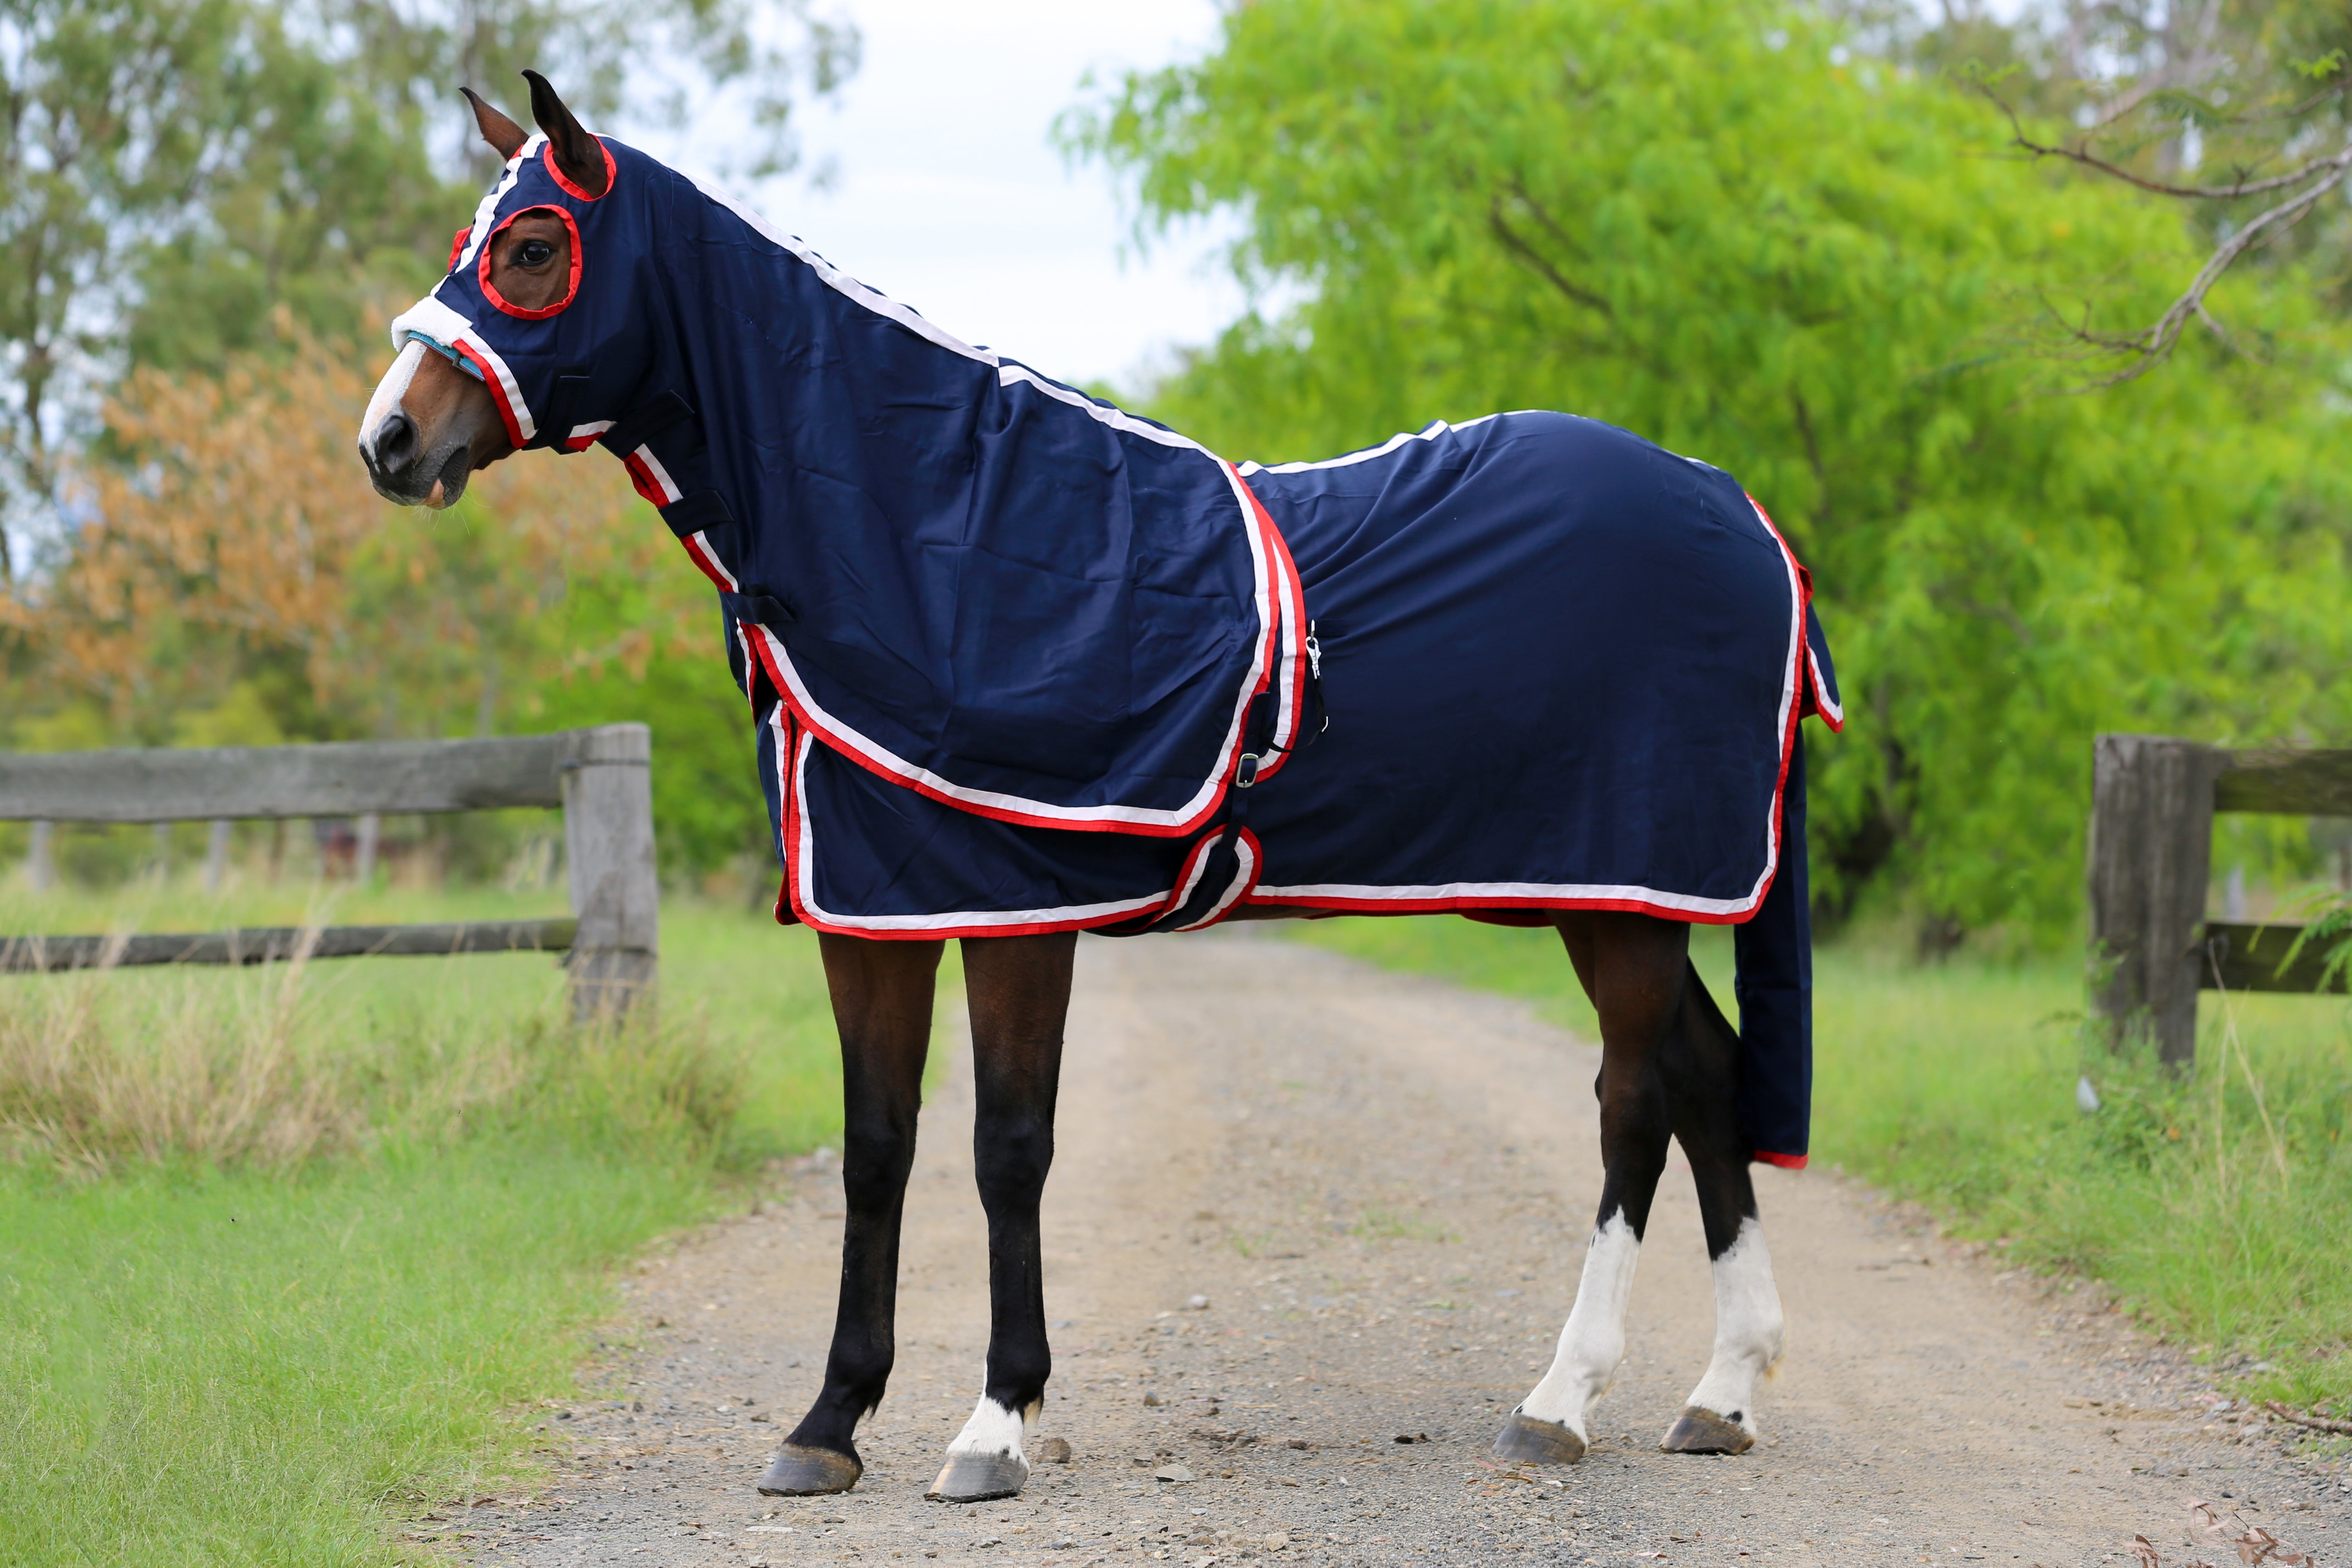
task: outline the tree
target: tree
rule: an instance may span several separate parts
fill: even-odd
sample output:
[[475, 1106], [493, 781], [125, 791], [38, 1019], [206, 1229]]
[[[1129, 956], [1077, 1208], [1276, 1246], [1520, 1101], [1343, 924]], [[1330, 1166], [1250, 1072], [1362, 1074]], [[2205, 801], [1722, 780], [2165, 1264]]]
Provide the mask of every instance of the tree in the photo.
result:
[[2352, 177], [2352, 122], [2347, 122], [2346, 94], [2352, 82], [2352, 25], [2340, 7], [2294, 1], [2072, 0], [2035, 61], [1975, 73], [1974, 80], [2008, 120], [2013, 147], [2032, 159], [2063, 162], [2184, 205], [2183, 216], [2206, 250], [2203, 259], [2155, 319], [2117, 331], [2079, 331], [2078, 342], [2118, 380], [2137, 377], [2167, 362], [2185, 330], [2200, 324], [2233, 352], [2260, 352], [2261, 343], [2242, 342], [2208, 307], [2211, 290], [2231, 269], [2252, 263], [2289, 264], [2318, 248], [2343, 249], [2342, 219], [2324, 203]]
[[2053, 336], [2152, 317], [2192, 249], [2171, 211], [2117, 187], [2021, 163], [1977, 100], [1865, 53], [1817, 14], [1740, 0], [1264, 0], [1227, 13], [1220, 46], [1201, 62], [1128, 78], [1066, 128], [1071, 143], [1134, 178], [1146, 229], [1222, 208], [1244, 221], [1232, 261], [1263, 303], [1156, 389], [1151, 412], [1237, 458], [1320, 458], [1442, 417], [1541, 405], [1600, 416], [1734, 471], [1769, 510], [1812, 571], [1855, 722], [1816, 753], [1817, 886], [1834, 902], [1890, 871], [1930, 917], [2055, 934], [2077, 916], [2092, 731], [2156, 726], [2230, 740], [2341, 721], [2347, 497], [2325, 455], [2344, 432], [2321, 374], [2337, 339], [2293, 274], [2231, 286], [2237, 316], [2275, 348], [2271, 365], [2198, 351], [2200, 373], [2076, 397], [2042, 353]]
[[107, 458], [68, 466], [64, 481], [88, 521], [38, 594], [0, 599], [0, 622], [22, 670], [9, 696], [35, 710], [83, 710], [99, 721], [74, 725], [81, 743], [174, 744], [233, 735], [249, 742], [475, 733], [642, 718], [656, 731], [656, 828], [671, 867], [705, 868], [760, 845], [764, 818], [743, 701], [729, 675], [707, 586], [615, 463], [597, 453], [560, 460], [542, 455], [489, 469], [450, 512], [396, 511], [373, 495], [349, 446], [373, 381], [356, 358], [308, 334], [281, 310], [282, 349], [232, 354], [216, 374], [136, 370], [104, 410]]
[[58, 458], [94, 435], [98, 397], [132, 366], [217, 366], [228, 353], [278, 348], [271, 312], [289, 306], [314, 337], [350, 337], [370, 299], [414, 294], [442, 261], [449, 229], [487, 172], [455, 89], [470, 81], [495, 98], [512, 93], [520, 66], [540, 64], [582, 83], [574, 100], [605, 113], [676, 119], [689, 100], [735, 83], [749, 89], [742, 163], [752, 174], [789, 166], [794, 152], [787, 111], [799, 95], [829, 92], [856, 63], [855, 29], [814, 16], [807, 0], [415, 0], [402, 5], [359, 0], [0, 0], [0, 588], [24, 570], [11, 532], [58, 539], [67, 524]]

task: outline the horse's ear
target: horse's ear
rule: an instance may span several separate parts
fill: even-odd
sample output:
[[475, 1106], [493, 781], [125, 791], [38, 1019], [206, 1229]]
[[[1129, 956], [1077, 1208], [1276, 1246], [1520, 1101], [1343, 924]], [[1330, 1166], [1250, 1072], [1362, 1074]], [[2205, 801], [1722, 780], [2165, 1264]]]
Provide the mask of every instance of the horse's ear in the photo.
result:
[[482, 99], [470, 89], [461, 87], [461, 90], [472, 108], [481, 137], [499, 156], [502, 162], [512, 158], [527, 140], [527, 134], [514, 121]]
[[559, 169], [567, 180], [593, 199], [604, 194], [608, 179], [606, 156], [600, 143], [582, 126], [543, 76], [528, 68], [522, 73], [530, 83], [534, 121], [547, 136]]

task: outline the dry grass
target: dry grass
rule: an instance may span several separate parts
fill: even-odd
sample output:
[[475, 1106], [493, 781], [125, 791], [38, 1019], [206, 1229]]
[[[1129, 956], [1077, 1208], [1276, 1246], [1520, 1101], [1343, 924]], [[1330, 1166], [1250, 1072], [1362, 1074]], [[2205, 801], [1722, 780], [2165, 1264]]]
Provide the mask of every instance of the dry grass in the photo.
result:
[[571, 1028], [546, 1005], [498, 1018], [409, 1019], [390, 1026], [349, 1005], [300, 958], [243, 973], [180, 972], [142, 975], [103, 968], [13, 985], [0, 1000], [0, 1158], [91, 1178], [130, 1163], [289, 1170], [322, 1158], [358, 1152], [390, 1132], [439, 1142], [497, 1128], [555, 1121], [610, 1145], [678, 1134], [709, 1150], [726, 1135], [742, 1099], [741, 1064], [712, 1049], [699, 1023]]

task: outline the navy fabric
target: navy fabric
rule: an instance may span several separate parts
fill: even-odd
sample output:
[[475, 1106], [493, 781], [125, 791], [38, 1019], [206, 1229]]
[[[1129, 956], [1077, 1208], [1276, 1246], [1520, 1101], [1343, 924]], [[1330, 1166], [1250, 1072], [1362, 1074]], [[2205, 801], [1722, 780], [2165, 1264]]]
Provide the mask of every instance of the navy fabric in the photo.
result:
[[[729, 524], [698, 528], [720, 585], [761, 602], [772, 657], [808, 721], [873, 765], [992, 814], [1118, 832], [1183, 834], [1209, 817], [1237, 758], [1240, 711], [1272, 665], [1274, 564], [1229, 467], [1193, 443], [956, 340], [652, 160], [612, 142], [613, 188], [591, 202], [559, 185], [536, 136], [506, 169], [442, 284], [393, 325], [396, 343], [417, 331], [481, 363], [519, 444], [572, 448], [599, 438], [621, 450], [648, 499], [705, 515], [713, 493]], [[581, 238], [581, 279], [573, 302], [545, 321], [507, 314], [484, 293], [479, 241], [520, 211], [543, 206], [571, 214]]]
[[[1802, 1163], [1811, 1050], [1800, 717], [1842, 722], [1832, 667], [1801, 566], [1731, 477], [1597, 421], [1529, 411], [1429, 429], [1329, 462], [1232, 468], [1192, 443], [955, 340], [649, 159], [613, 143], [613, 190], [591, 202], [558, 185], [534, 138], [488, 196], [448, 279], [396, 323], [479, 367], [521, 444], [614, 448], [718, 591], [730, 659], [751, 702], [784, 882], [778, 916], [854, 935], [919, 938], [1079, 929], [1122, 934], [1208, 925], [1247, 904], [1315, 912], [1457, 912], [1531, 924], [1561, 909], [1619, 909], [1738, 926], [1744, 1120], [1765, 1157]], [[544, 321], [502, 313], [478, 281], [478, 237], [535, 205], [570, 213], [583, 239], [575, 300]]]

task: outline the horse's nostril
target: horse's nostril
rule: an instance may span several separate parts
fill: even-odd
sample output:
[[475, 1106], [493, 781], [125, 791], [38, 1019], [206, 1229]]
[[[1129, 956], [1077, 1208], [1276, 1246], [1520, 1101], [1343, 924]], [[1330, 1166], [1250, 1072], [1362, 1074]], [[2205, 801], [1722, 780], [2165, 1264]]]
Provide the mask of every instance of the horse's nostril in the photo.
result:
[[417, 436], [415, 424], [404, 411], [394, 410], [379, 424], [373, 448], [374, 465], [381, 473], [394, 473], [405, 468], [415, 458]]

